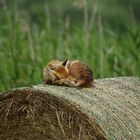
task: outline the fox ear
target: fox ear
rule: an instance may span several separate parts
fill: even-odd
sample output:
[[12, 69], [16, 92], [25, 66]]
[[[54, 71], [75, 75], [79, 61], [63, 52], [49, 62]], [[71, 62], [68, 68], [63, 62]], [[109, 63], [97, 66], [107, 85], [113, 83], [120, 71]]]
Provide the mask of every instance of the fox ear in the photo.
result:
[[68, 59], [64, 60], [66, 61], [63, 61], [62, 65], [65, 66], [67, 65]]
[[49, 73], [55, 71], [51, 68], [47, 67], [47, 70]]

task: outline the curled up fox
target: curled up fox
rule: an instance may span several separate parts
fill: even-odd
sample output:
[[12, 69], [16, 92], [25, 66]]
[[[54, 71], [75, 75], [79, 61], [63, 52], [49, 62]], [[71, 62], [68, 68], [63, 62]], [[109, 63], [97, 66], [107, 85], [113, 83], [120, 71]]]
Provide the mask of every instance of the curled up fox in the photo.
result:
[[91, 69], [85, 64], [82, 62], [78, 60], [69, 61], [67, 58], [65, 61], [54, 60], [50, 61], [44, 69], [43, 73], [44, 77], [45, 84], [49, 84], [62, 85], [75, 87], [88, 86], [93, 86], [93, 73]]

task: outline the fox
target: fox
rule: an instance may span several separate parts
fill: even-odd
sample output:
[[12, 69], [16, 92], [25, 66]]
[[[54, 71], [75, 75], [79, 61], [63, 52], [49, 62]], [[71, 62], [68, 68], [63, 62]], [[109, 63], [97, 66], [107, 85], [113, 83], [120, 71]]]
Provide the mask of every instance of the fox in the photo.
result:
[[45, 84], [63, 85], [66, 86], [75, 87], [90, 86], [94, 86], [93, 83], [94, 83], [93, 72], [89, 67], [89, 66], [82, 62], [78, 60], [71, 60], [67, 59], [63, 61], [55, 60], [51, 60], [44, 69], [43, 72], [44, 80]]

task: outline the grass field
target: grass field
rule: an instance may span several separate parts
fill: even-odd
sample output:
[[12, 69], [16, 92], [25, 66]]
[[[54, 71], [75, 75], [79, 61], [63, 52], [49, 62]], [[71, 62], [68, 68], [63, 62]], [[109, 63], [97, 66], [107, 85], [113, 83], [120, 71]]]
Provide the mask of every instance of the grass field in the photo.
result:
[[56, 24], [52, 24], [51, 15], [48, 11], [43, 16], [37, 18], [41, 21], [41, 25], [30, 21], [30, 17], [26, 16], [22, 16], [19, 9], [10, 10], [6, 7], [1, 10], [0, 19], [0, 58], [1, 62], [0, 67], [0, 91], [14, 87], [22, 86], [26, 86], [34, 84], [38, 84], [43, 82], [42, 72], [43, 68], [49, 60], [54, 59], [79, 59], [83, 61], [89, 65], [93, 69], [95, 78], [109, 77], [124, 76], [140, 76], [140, 25], [135, 23], [132, 17], [128, 22], [125, 18], [114, 21], [112, 26], [109, 22], [104, 22], [104, 17], [101, 16], [99, 11], [95, 10], [92, 15], [88, 15], [86, 11], [86, 7], [82, 10], [84, 11], [82, 16], [83, 18], [82, 22], [78, 23], [72, 23], [69, 18], [60, 19]]

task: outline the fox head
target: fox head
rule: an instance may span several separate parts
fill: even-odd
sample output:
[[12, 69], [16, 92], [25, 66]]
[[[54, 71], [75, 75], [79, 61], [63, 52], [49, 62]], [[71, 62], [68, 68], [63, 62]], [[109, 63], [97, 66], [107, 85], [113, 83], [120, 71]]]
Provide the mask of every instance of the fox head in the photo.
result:
[[67, 78], [69, 74], [68, 66], [69, 60], [67, 59], [64, 61], [53, 60], [49, 62], [46, 68], [46, 70], [48, 74], [49, 77], [50, 75], [50, 78], [54, 79], [58, 79]]

